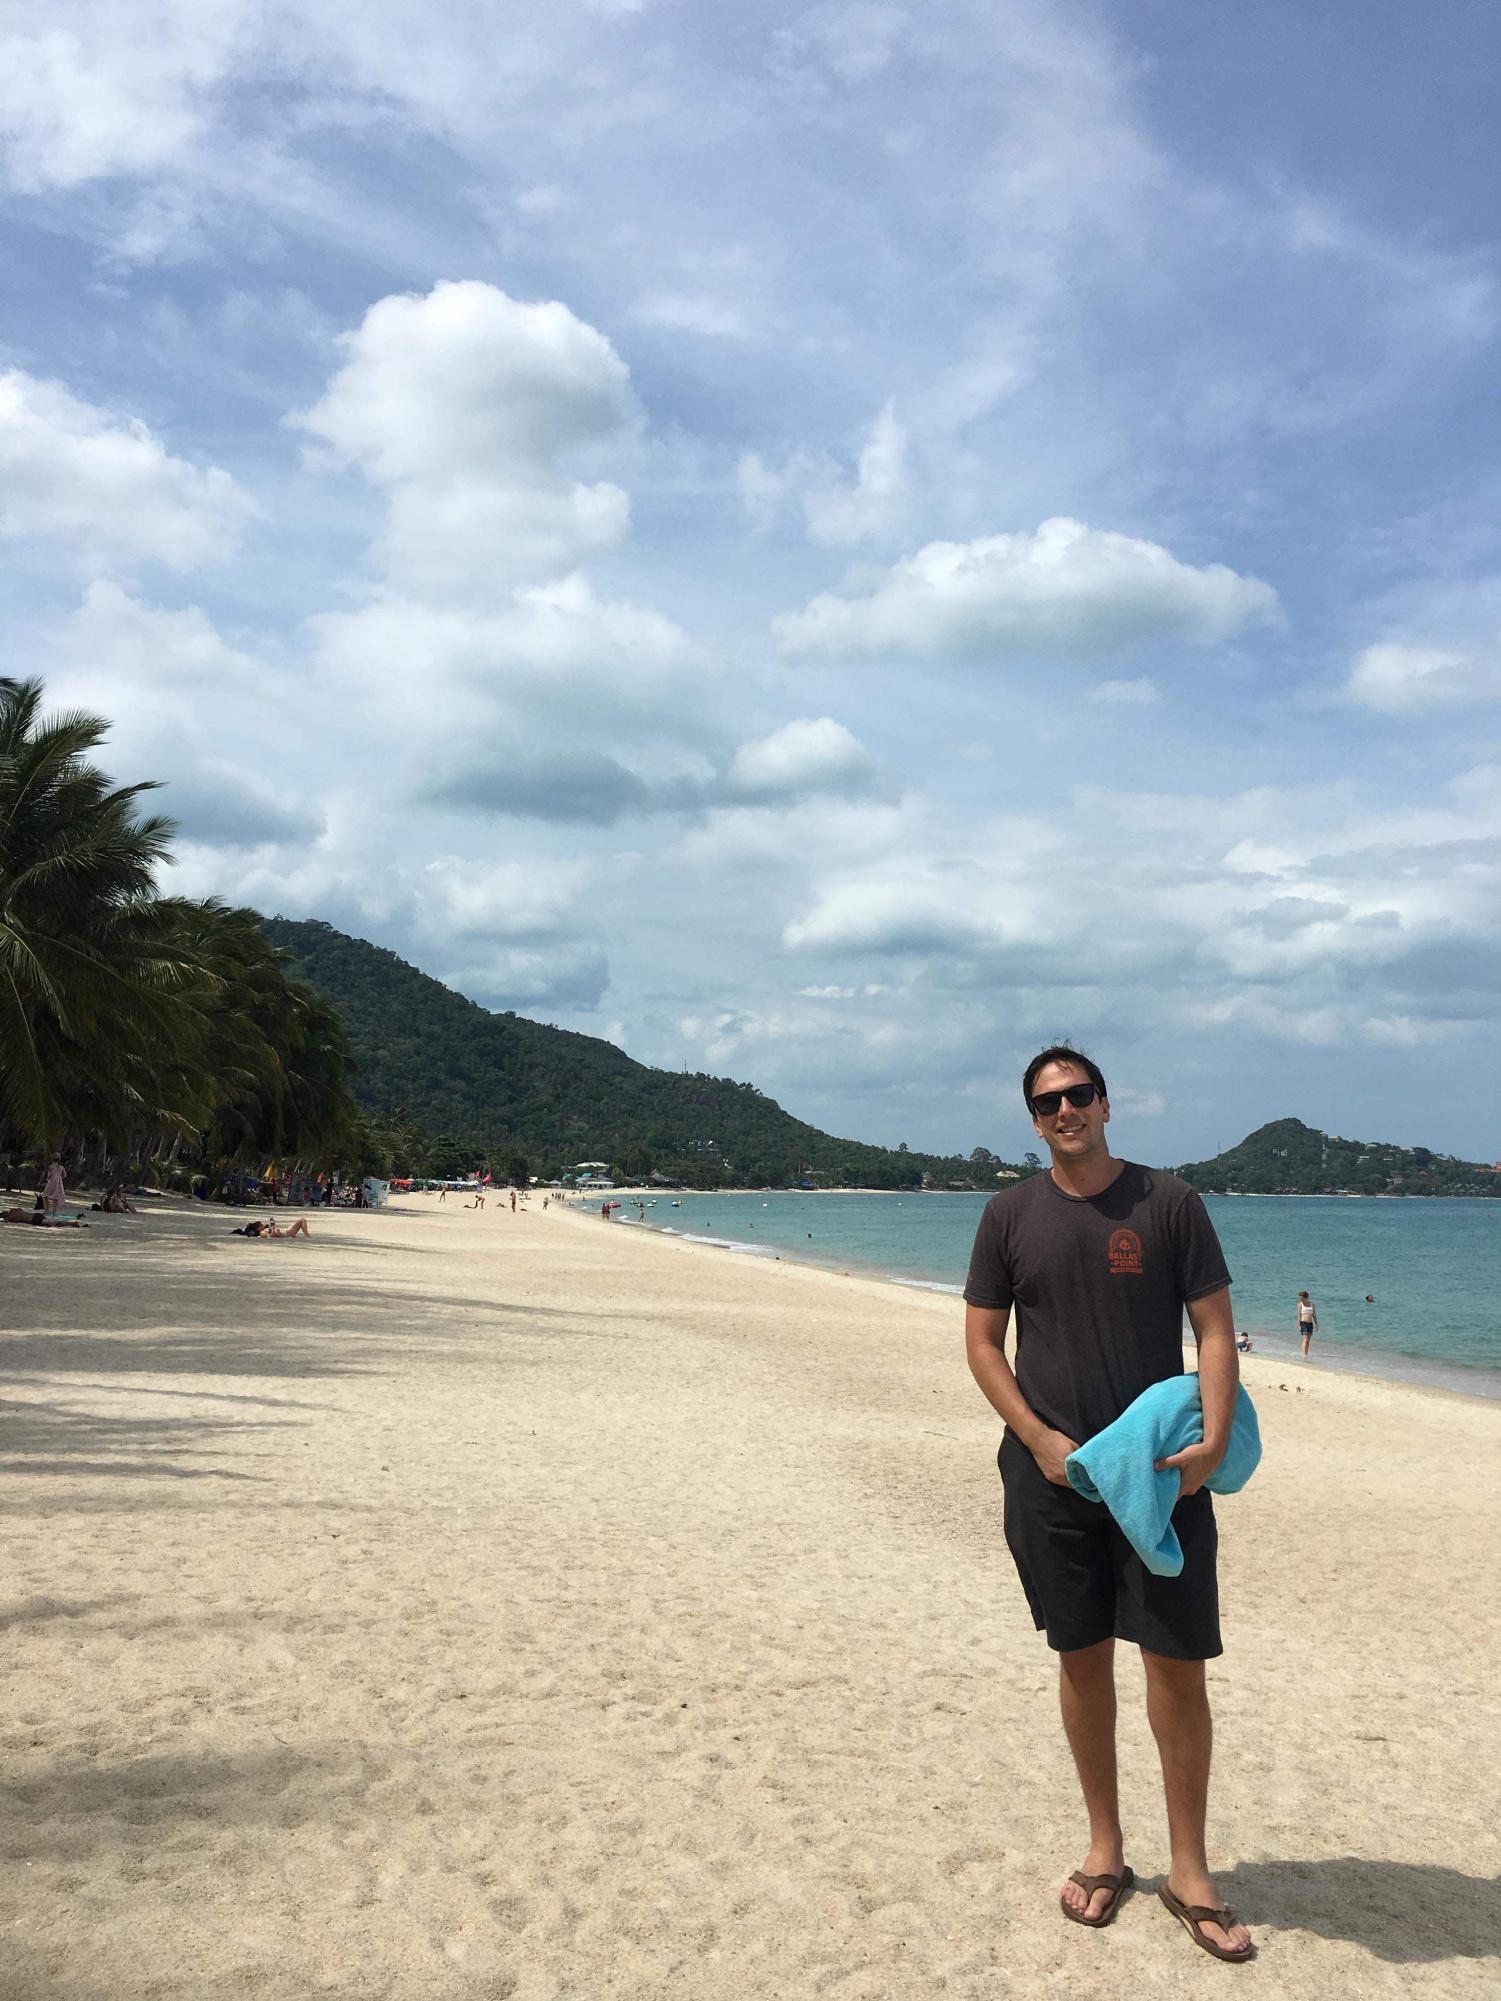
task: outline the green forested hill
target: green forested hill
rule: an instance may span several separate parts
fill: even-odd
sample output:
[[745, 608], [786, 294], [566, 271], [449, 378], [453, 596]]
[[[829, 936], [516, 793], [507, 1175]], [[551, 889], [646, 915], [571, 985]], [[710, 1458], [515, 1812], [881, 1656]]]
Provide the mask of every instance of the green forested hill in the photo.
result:
[[1333, 1193], [1501, 1196], [1501, 1176], [1478, 1164], [1466, 1162], [1422, 1148], [1405, 1149], [1389, 1143], [1351, 1141], [1327, 1135], [1292, 1117], [1269, 1123], [1212, 1160], [1184, 1165], [1177, 1172], [1206, 1192], [1279, 1193]]
[[491, 1014], [384, 950], [316, 921], [263, 920], [267, 936], [294, 956], [300, 975], [331, 998], [345, 1021], [356, 1059], [355, 1091], [365, 1109], [383, 1120], [403, 1118], [430, 1138], [445, 1137], [456, 1166], [432, 1165], [434, 1173], [474, 1164], [467, 1153], [501, 1164], [520, 1155], [536, 1173], [586, 1160], [608, 1160], [630, 1174], [658, 1170], [713, 1186], [729, 1178], [744, 1185], [784, 1185], [810, 1169], [832, 1182], [879, 1187], [916, 1187], [925, 1171], [945, 1186], [968, 1177], [993, 1190], [998, 1159], [943, 1159], [833, 1138], [796, 1119], [752, 1086], [701, 1074], [686, 1075], [643, 1066], [608, 1042], [510, 1014]]

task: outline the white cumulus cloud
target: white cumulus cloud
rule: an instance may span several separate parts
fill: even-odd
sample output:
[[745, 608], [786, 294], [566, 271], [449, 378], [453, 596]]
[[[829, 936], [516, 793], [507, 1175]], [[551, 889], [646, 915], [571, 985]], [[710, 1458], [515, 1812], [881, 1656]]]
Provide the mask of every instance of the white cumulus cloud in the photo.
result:
[[627, 369], [607, 339], [558, 302], [522, 303], [483, 281], [440, 282], [426, 296], [390, 295], [371, 307], [359, 328], [342, 337], [346, 359], [318, 404], [292, 419], [387, 493], [391, 512], [378, 554], [389, 575], [411, 589], [437, 593], [556, 576], [619, 544], [629, 528], [629, 498], [616, 484], [576, 478], [579, 462], [627, 444], [638, 418]]
[[1466, 654], [1433, 647], [1384, 642], [1364, 649], [1354, 660], [1344, 689], [1348, 700], [1385, 714], [1407, 713], [1443, 703], [1501, 698], [1501, 673]]
[[252, 686], [265, 679], [267, 668], [254, 656], [227, 643], [201, 609], [195, 606], [169, 611], [137, 599], [113, 582], [100, 580], [89, 587], [81, 604], [58, 632], [58, 665], [99, 671], [107, 681], [136, 690], [159, 688], [175, 703], [189, 689], [200, 691], [222, 686]]
[[521, 861], [444, 856], [427, 864], [422, 874], [423, 903], [427, 921], [437, 935], [510, 941], [535, 939], [555, 934], [567, 919], [586, 871], [583, 862], [532, 859]]
[[66, 188], [103, 175], [151, 173], [177, 158], [198, 135], [208, 115], [208, 96], [221, 77], [249, 7], [241, 0], [156, 0], [149, 13], [121, 23], [115, 9], [61, 4], [38, 9], [7, 8], [17, 25], [0, 28], [0, 141], [12, 181], [23, 189]]
[[1032, 534], [1002, 534], [962, 543], [933, 541], [880, 575], [871, 588], [857, 596], [819, 595], [801, 612], [782, 616], [773, 623], [782, 652], [795, 657], [866, 657], [898, 653], [1007, 652], [1085, 655], [1115, 651], [1153, 640], [1212, 645], [1251, 625], [1275, 623], [1279, 615], [1276, 593], [1268, 584], [1218, 564], [1197, 567], [1181, 562], [1160, 544], [1054, 517]]
[[83, 560], [105, 567], [151, 560], [182, 571], [225, 557], [233, 550], [256, 507], [225, 471], [172, 456], [147, 426], [135, 419], [119, 417], [75, 397], [65, 386], [13, 369], [0, 374], [0, 536], [54, 539]]
[[774, 801], [819, 792], [848, 793], [866, 788], [876, 768], [872, 755], [853, 733], [832, 718], [794, 719], [762, 739], [741, 745], [733, 756], [726, 776], [726, 790], [735, 798], [750, 801]]
[[600, 734], [609, 739], [618, 727], [619, 713], [641, 702], [653, 707], [699, 657], [683, 629], [648, 605], [600, 598], [585, 577], [576, 574], [517, 589], [504, 604], [483, 613], [392, 596], [350, 613], [320, 614], [309, 622], [322, 658], [355, 690], [377, 685], [387, 697], [408, 686], [420, 712], [445, 693], [461, 700], [482, 688], [530, 706], [532, 696], [553, 707], [563, 690], [593, 691], [596, 719], [606, 689], [611, 726]]
[[[322, 787], [307, 780], [297, 761], [325, 736], [316, 701], [284, 658], [247, 650], [225, 638], [200, 606], [167, 609], [142, 600], [109, 579], [92, 583], [77, 608], [48, 631], [45, 650], [49, 700], [102, 715], [110, 721], [103, 767], [122, 781], [146, 777], [162, 783], [146, 810], [168, 814], [179, 825], [179, 848], [240, 849], [315, 841], [327, 825]], [[295, 741], [288, 742], [289, 718], [296, 721]]]
[[865, 874], [833, 882], [820, 890], [807, 914], [785, 925], [782, 942], [791, 951], [823, 950], [839, 954], [921, 955], [982, 949], [994, 935], [985, 915], [966, 909], [955, 885], [919, 865], [895, 862]]

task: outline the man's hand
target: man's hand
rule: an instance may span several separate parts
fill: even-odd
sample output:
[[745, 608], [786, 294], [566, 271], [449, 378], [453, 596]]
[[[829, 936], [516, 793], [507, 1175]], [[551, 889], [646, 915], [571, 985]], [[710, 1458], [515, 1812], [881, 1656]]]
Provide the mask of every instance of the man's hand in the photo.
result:
[[1078, 1449], [1077, 1442], [1060, 1431], [1048, 1429], [1031, 1448], [1035, 1461], [1051, 1483], [1065, 1486], [1069, 1485], [1064, 1462], [1069, 1455]]
[[1199, 1490], [1218, 1467], [1224, 1455], [1223, 1449], [1200, 1442], [1154, 1463], [1156, 1470], [1177, 1470], [1181, 1480], [1180, 1497], [1191, 1495]]

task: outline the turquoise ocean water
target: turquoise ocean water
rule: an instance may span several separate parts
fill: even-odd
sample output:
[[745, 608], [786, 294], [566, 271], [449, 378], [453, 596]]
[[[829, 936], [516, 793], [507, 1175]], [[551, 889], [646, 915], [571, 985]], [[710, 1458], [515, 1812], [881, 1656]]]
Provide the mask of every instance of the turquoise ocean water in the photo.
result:
[[[1236, 1325], [1251, 1331], [1257, 1352], [1296, 1358], [1295, 1303], [1299, 1289], [1308, 1288], [1322, 1323], [1313, 1350], [1315, 1363], [1501, 1398], [1501, 1200], [1210, 1197], [1207, 1202], [1231, 1269]], [[985, 1195], [827, 1194], [720, 1195], [660, 1195], [646, 1212], [647, 1225], [750, 1255], [779, 1256], [958, 1293]], [[620, 1218], [636, 1221], [635, 1205], [627, 1203]]]

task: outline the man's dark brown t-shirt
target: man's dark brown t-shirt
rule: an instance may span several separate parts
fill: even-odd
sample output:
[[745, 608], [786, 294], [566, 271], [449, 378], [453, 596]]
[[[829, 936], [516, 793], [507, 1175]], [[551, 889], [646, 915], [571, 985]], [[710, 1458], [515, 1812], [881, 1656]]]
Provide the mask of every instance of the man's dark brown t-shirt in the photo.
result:
[[992, 1198], [977, 1231], [964, 1297], [979, 1308], [1011, 1308], [1016, 1332], [1016, 1376], [1025, 1401], [1048, 1425], [1082, 1443], [1113, 1422], [1145, 1388], [1183, 1372], [1183, 1305], [1229, 1286], [1230, 1276], [1214, 1229], [1197, 1191], [1176, 1176], [1128, 1162], [1107, 1190], [1093, 1198], [1070, 1197], [1045, 1171]]

